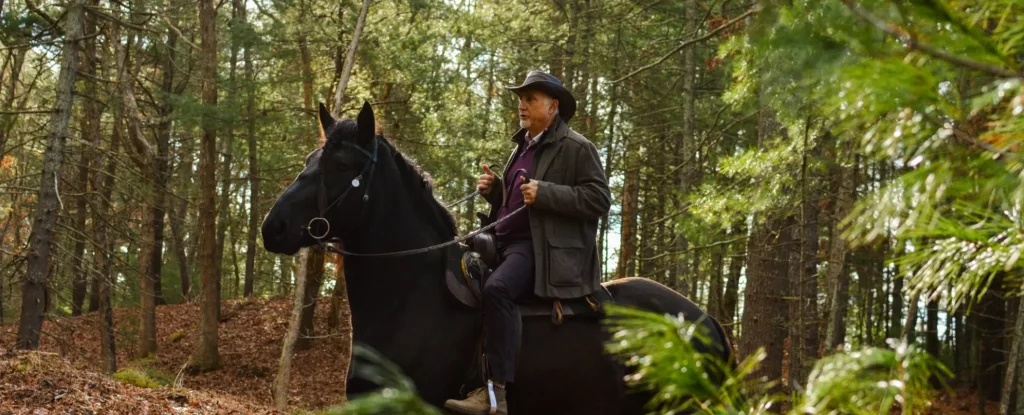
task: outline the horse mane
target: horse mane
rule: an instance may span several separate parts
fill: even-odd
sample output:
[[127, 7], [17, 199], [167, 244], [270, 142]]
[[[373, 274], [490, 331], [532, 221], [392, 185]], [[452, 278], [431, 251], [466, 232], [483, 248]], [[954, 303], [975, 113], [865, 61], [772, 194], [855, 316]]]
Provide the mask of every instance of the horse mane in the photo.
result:
[[388, 140], [381, 138], [380, 140], [393, 155], [394, 160], [400, 174], [408, 187], [419, 190], [418, 195], [420, 195], [424, 204], [429, 207], [444, 226], [445, 230], [449, 231], [453, 235], [457, 234], [457, 229], [455, 221], [450, 212], [442, 206], [433, 193], [434, 182], [429, 173], [424, 170], [411, 159], [406, 157], [391, 144]]

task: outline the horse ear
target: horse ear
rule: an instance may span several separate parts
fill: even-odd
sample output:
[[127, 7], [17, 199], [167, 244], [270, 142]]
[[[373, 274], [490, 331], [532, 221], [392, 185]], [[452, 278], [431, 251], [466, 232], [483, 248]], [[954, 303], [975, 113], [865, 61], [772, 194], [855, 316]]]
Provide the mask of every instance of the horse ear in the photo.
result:
[[359, 144], [366, 144], [372, 141], [373, 137], [375, 136], [376, 128], [373, 111], [369, 103], [364, 100], [364, 104], [357, 117], [357, 125], [358, 129], [357, 138]]
[[319, 128], [321, 136], [321, 144], [326, 144], [327, 138], [327, 132], [335, 125], [336, 121], [327, 109], [323, 103], [319, 103]]

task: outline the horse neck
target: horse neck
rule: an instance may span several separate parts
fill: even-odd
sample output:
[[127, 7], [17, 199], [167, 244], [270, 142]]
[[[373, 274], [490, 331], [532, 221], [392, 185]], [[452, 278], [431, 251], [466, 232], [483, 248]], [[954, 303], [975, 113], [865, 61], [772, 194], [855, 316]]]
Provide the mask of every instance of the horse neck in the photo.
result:
[[[395, 327], [416, 319], [430, 318], [423, 308], [414, 305], [444, 296], [443, 274], [444, 250], [434, 252], [398, 257], [368, 258], [351, 256], [345, 258], [345, 274], [354, 328], [359, 341], [373, 343], [378, 334], [393, 338]], [[451, 240], [452, 236], [432, 213], [431, 207], [425, 207], [419, 197], [400, 191], [390, 193], [376, 205], [381, 207], [368, 214], [359, 232], [345, 241], [346, 249], [353, 252], [372, 253], [391, 252], [425, 247]]]

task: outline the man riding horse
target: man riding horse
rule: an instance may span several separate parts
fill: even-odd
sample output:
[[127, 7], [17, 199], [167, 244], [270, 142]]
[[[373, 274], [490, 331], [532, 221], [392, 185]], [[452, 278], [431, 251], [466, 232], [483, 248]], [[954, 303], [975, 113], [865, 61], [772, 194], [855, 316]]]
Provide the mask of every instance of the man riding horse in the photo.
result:
[[527, 204], [526, 213], [504, 219], [495, 227], [500, 261], [484, 285], [482, 304], [485, 333], [484, 351], [497, 403], [493, 411], [487, 389], [483, 388], [474, 391], [464, 400], [447, 400], [445, 408], [463, 414], [507, 414], [505, 384], [515, 381], [516, 357], [520, 327], [516, 301], [532, 293], [539, 297], [565, 299], [587, 296], [600, 288], [600, 266], [596, 243], [598, 219], [608, 213], [610, 206], [610, 193], [596, 145], [566, 125], [576, 111], [576, 100], [557, 78], [547, 73], [531, 71], [522, 85], [505, 87], [519, 96], [518, 110], [521, 129], [511, 139], [517, 144], [500, 177], [483, 164], [484, 174], [479, 177], [478, 189], [491, 206], [489, 221], [501, 220]]

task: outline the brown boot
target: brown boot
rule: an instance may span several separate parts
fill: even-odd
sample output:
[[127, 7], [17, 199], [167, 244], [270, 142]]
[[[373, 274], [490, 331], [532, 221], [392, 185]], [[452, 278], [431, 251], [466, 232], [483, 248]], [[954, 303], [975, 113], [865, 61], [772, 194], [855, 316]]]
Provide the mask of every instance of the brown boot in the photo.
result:
[[507, 415], [508, 413], [505, 388], [495, 385], [494, 389], [497, 405], [496, 410], [492, 412], [487, 388], [483, 387], [476, 389], [469, 394], [466, 399], [460, 400], [449, 399], [445, 403], [445, 408], [456, 413], [466, 415], [486, 415], [490, 414]]

